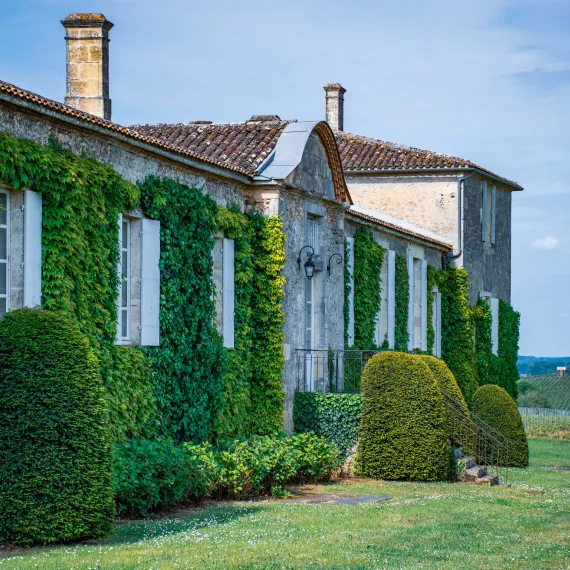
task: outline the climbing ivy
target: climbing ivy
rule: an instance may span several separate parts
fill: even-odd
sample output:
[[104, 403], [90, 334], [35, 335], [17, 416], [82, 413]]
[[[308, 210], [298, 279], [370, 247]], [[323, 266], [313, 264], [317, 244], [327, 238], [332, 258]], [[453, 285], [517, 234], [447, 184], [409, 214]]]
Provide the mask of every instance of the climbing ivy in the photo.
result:
[[350, 296], [352, 291], [351, 282], [351, 275], [348, 262], [350, 255], [348, 244], [345, 240], [344, 249], [344, 256], [345, 262], [343, 267], [344, 273], [344, 301], [343, 305], [344, 323], [344, 343], [345, 349], [350, 349], [349, 342], [349, 332], [350, 310]]
[[144, 213], [150, 218], [160, 220], [160, 260], [161, 282], [160, 327], [161, 346], [145, 348], [153, 363], [155, 393], [161, 424], [161, 432], [172, 436], [177, 441], [191, 440], [199, 443], [207, 439], [211, 430], [216, 423], [223, 404], [223, 382], [227, 367], [226, 353], [214, 325], [215, 314], [212, 252], [216, 227], [217, 206], [212, 198], [172, 180], [149, 177], [141, 185], [141, 203]]
[[489, 306], [485, 299], [479, 297], [475, 305], [472, 309], [472, 314], [474, 329], [475, 351], [479, 380], [479, 385], [492, 384], [497, 384], [497, 378], [498, 366], [497, 357], [493, 354], [492, 339], [492, 314]]
[[518, 387], [519, 373], [517, 368], [520, 321], [520, 313], [516, 311], [507, 303], [499, 299], [499, 337], [498, 356], [500, 363], [500, 376], [501, 382], [499, 385], [505, 389], [512, 398], [516, 399], [518, 395]]
[[236, 205], [228, 209], [221, 207], [217, 210], [216, 219], [217, 227], [228, 238], [234, 240], [235, 254], [235, 292], [234, 307], [235, 347], [228, 350], [228, 365], [223, 388], [224, 404], [218, 415], [218, 422], [213, 431], [217, 440], [230, 437], [248, 436], [250, 428], [252, 359], [256, 357], [252, 352], [252, 329], [251, 325], [253, 282], [254, 273], [251, 240], [251, 228], [246, 217]]
[[280, 432], [283, 427], [283, 412], [284, 394], [282, 386], [282, 376], [284, 368], [283, 346], [284, 338], [284, 315], [282, 307], [285, 279], [282, 272], [285, 261], [285, 237], [281, 217], [264, 217], [261, 212], [255, 210], [248, 213], [251, 245], [255, 255], [253, 259], [253, 281], [251, 321], [253, 359], [251, 363], [252, 372], [251, 387], [251, 432], [257, 434], [266, 434]]
[[432, 292], [433, 288], [437, 286], [438, 282], [438, 270], [434, 267], [428, 264], [427, 271], [427, 301], [428, 299], [427, 308], [427, 354], [433, 354], [435, 343], [435, 331], [433, 325], [433, 313]]
[[155, 405], [148, 365], [139, 351], [115, 346], [117, 316], [118, 276], [118, 218], [120, 213], [134, 209], [139, 201], [140, 189], [121, 177], [117, 172], [93, 159], [78, 156], [57, 146], [52, 140], [46, 147], [29, 140], [21, 140], [5, 133], [0, 133], [0, 181], [18, 190], [30, 188], [42, 195], [42, 306], [49, 310], [65, 311], [70, 314], [89, 341], [98, 358], [108, 400], [115, 439], [150, 436], [155, 427]]
[[449, 366], [455, 377], [467, 403], [469, 403], [479, 384], [479, 380], [472, 336], [473, 330], [473, 321], [470, 307], [468, 289], [469, 285], [468, 274], [464, 269], [450, 268], [439, 272], [438, 277], [442, 309], [442, 358]]
[[370, 350], [379, 348], [375, 345], [374, 333], [377, 315], [380, 309], [381, 301], [381, 294], [380, 273], [386, 250], [373, 240], [372, 232], [367, 228], [362, 228], [356, 233], [354, 243], [354, 314], [355, 336], [354, 348], [360, 350]]
[[399, 352], [406, 352], [408, 349], [409, 336], [408, 325], [409, 299], [410, 292], [409, 289], [409, 279], [406, 258], [401, 255], [396, 255], [395, 260], [395, 350]]

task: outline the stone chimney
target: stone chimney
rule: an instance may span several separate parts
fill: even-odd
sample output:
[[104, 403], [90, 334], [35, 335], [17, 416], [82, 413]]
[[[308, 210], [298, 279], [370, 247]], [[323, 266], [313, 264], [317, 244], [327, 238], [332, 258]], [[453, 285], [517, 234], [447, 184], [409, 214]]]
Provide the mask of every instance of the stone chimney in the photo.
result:
[[101, 14], [93, 13], [76, 13], [69, 16], [61, 22], [66, 29], [66, 35], [67, 85], [65, 103], [74, 108], [107, 120], [111, 120], [111, 101], [109, 97], [109, 31], [114, 25]]
[[326, 120], [332, 129], [342, 131], [344, 126], [343, 122], [344, 116], [344, 94], [346, 91], [339, 83], [330, 83], [324, 86], [324, 89], [326, 93]]

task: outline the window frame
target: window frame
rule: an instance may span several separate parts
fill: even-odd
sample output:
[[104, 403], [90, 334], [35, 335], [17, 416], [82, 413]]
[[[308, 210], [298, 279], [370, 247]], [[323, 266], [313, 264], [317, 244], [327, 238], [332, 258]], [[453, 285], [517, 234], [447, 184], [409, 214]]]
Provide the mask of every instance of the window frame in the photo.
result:
[[[132, 339], [132, 335], [131, 326], [132, 322], [131, 315], [131, 298], [132, 276], [131, 260], [132, 256], [132, 239], [131, 235], [132, 227], [132, 221], [128, 216], [121, 215], [120, 219], [119, 246], [119, 279], [118, 320], [117, 332], [118, 332], [117, 339], [119, 344], [129, 344]], [[123, 238], [123, 228], [125, 223], [127, 226], [127, 247], [124, 247]], [[127, 269], [127, 274], [126, 279], [123, 273], [123, 252], [127, 255], [126, 265]], [[126, 308], [124, 304], [123, 291], [123, 284], [126, 280]], [[126, 310], [126, 335], [123, 335], [123, 329], [125, 308]]]

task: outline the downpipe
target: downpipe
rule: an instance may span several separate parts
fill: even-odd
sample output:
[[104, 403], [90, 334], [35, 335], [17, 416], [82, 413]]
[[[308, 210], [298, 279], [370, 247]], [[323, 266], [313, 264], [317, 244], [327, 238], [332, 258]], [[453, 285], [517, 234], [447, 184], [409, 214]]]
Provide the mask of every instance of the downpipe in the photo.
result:
[[458, 179], [457, 183], [458, 205], [458, 252], [451, 254], [447, 254], [445, 257], [445, 266], [450, 267], [450, 262], [460, 257], [463, 252], [463, 204], [464, 182], [475, 175], [474, 169], [471, 173]]

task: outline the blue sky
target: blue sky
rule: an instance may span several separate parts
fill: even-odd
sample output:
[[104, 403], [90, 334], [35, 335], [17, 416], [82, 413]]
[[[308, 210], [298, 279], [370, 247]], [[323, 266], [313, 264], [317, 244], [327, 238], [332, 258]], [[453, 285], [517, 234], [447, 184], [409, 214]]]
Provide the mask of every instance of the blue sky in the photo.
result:
[[0, 78], [57, 100], [63, 100], [65, 87], [65, 48], [60, 20], [72, 12], [89, 11], [103, 12], [116, 26], [111, 32], [111, 92], [114, 120], [123, 124], [193, 120], [242, 121], [254, 114], [277, 114], [283, 118], [318, 119], [324, 116], [323, 84], [337, 80], [347, 89], [344, 130], [467, 158], [523, 185], [526, 192], [513, 195], [513, 305], [522, 312], [521, 354], [547, 356], [570, 355], [570, 18], [569, 0], [401, 0], [397, 2], [381, 0], [294, 0], [266, 2], [255, 0], [91, 0], [3, 0], [0, 28]]

